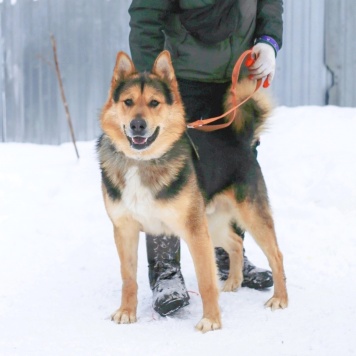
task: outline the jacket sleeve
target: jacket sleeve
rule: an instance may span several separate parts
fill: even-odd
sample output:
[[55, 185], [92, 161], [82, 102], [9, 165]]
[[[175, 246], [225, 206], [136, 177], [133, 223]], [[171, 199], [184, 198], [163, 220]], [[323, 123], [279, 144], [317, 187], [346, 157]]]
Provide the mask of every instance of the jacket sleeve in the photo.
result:
[[131, 54], [135, 66], [138, 71], [150, 71], [157, 56], [164, 48], [165, 37], [163, 31], [165, 20], [165, 16], [172, 6], [173, 0], [162, 0], [158, 1], [152, 0], [133, 0], [129, 9], [130, 21], [130, 29], [129, 42]]
[[278, 44], [279, 48], [283, 47], [282, 46], [283, 26], [282, 12], [283, 14], [283, 0], [258, 0], [256, 22], [255, 38], [257, 38], [265, 35], [273, 38]]

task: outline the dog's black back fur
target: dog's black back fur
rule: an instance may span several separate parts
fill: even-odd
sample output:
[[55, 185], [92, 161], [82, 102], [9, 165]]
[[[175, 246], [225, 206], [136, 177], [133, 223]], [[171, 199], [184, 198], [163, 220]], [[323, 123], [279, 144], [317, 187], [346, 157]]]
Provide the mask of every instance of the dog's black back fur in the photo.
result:
[[[245, 117], [251, 118], [246, 123], [241, 131], [237, 133], [233, 126], [216, 131], [204, 132], [193, 129], [187, 130], [199, 155], [193, 155], [194, 164], [199, 183], [205, 197], [208, 201], [216, 194], [232, 186], [238, 187], [236, 194], [237, 200], [243, 200], [247, 194], [253, 195], [262, 174], [251, 145], [256, 125], [261, 116], [257, 105], [252, 99], [241, 108], [245, 113]], [[187, 116], [187, 121], [194, 121], [200, 117], [205, 118], [221, 115], [224, 111], [223, 104], [230, 83], [204, 83], [182, 80], [178, 81]]]
[[[257, 161], [250, 145], [246, 142], [238, 138], [232, 128], [230, 127], [224, 129], [207, 133], [199, 131], [188, 131], [198, 151], [199, 157], [195, 156], [193, 161], [200, 186], [205, 195], [205, 199], [209, 200], [216, 194], [233, 185], [245, 187], [257, 184], [257, 180], [259, 167]], [[239, 200], [246, 196], [240, 196]]]

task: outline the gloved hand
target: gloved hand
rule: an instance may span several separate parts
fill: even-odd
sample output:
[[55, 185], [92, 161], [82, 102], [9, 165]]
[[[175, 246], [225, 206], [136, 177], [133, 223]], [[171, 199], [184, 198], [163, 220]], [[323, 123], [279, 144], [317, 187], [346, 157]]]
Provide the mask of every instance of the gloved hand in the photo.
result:
[[270, 45], [265, 43], [257, 43], [252, 49], [252, 57], [256, 60], [253, 64], [248, 67], [249, 73], [249, 78], [254, 79], [267, 78], [263, 79], [264, 85], [265, 83], [267, 87], [272, 81], [274, 76], [275, 70], [276, 61], [275, 56], [275, 52], [274, 48]]

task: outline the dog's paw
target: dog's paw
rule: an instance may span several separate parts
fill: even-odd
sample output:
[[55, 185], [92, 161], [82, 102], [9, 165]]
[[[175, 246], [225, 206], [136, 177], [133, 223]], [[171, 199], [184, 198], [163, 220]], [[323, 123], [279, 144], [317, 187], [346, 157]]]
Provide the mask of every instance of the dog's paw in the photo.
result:
[[241, 287], [242, 282], [242, 278], [231, 278], [229, 277], [225, 282], [222, 288], [222, 291], [225, 292], [231, 292], [235, 291], [239, 288]]
[[283, 309], [287, 308], [288, 304], [288, 298], [286, 297], [276, 297], [274, 296], [268, 300], [265, 304], [266, 309], [267, 308], [271, 308], [272, 311], [279, 309]]
[[202, 318], [199, 323], [195, 326], [196, 330], [200, 331], [203, 333], [207, 333], [205, 332], [221, 329], [222, 325], [221, 326], [221, 321], [217, 319], [218, 320], [211, 320], [208, 318]]
[[111, 320], [118, 324], [126, 324], [135, 323], [137, 320], [136, 316], [136, 312], [128, 309], [123, 309], [121, 308], [119, 309], [111, 315]]

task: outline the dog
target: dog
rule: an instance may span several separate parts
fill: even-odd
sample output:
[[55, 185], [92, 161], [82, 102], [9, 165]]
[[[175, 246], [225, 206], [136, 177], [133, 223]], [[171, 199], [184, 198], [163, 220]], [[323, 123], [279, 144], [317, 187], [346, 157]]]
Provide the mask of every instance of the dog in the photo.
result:
[[[140, 231], [155, 235], [175, 235], [185, 240], [192, 256], [203, 306], [203, 316], [195, 328], [203, 332], [219, 329], [222, 325], [218, 300], [219, 294], [216, 265], [214, 255], [214, 245], [223, 247], [230, 256], [230, 274], [223, 287], [224, 292], [236, 290], [242, 283], [243, 250], [241, 238], [237, 235], [235, 226], [248, 230], [260, 246], [268, 259], [274, 279], [274, 295], [265, 304], [273, 310], [287, 307], [288, 301], [283, 264], [283, 258], [277, 244], [273, 220], [269, 205], [266, 188], [261, 171], [251, 148], [263, 127], [269, 112], [269, 101], [257, 92], [237, 113], [233, 126], [234, 136], [243, 143], [241, 147], [249, 147], [243, 153], [247, 158], [237, 151], [235, 153], [243, 167], [234, 167], [239, 170], [238, 179], [231, 179], [229, 184], [210, 196], [204, 192], [204, 185], [196, 172], [194, 161], [195, 154], [188, 136], [184, 107], [169, 52], [164, 50], [156, 59], [151, 72], [138, 73], [130, 57], [122, 51], [118, 53], [107, 100], [100, 115], [100, 122], [103, 133], [98, 142], [97, 148], [102, 176], [102, 191], [106, 210], [114, 229], [114, 238], [121, 264], [122, 288], [121, 306], [112, 316], [113, 321], [120, 324], [136, 322], [137, 296], [138, 285], [136, 281], [138, 240]], [[246, 80], [238, 85], [236, 89], [240, 96], [250, 89], [250, 81]], [[226, 97], [226, 108], [232, 107], [232, 94]]]

